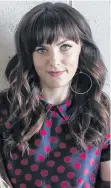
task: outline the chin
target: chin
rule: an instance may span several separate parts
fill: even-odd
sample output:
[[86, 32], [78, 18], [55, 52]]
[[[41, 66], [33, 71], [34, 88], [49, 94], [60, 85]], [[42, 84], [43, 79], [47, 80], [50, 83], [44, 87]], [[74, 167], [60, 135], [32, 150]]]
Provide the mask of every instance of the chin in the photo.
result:
[[48, 83], [49, 87], [54, 88], [65, 87], [63, 86], [68, 85], [68, 81], [67, 83], [53, 83], [55, 82], [49, 84]]

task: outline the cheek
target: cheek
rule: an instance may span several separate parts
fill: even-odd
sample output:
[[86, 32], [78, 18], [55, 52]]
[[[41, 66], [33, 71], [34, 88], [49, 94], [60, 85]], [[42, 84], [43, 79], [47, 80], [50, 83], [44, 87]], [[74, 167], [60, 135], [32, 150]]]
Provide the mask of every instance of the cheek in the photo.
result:
[[70, 56], [68, 57], [67, 58], [66, 65], [69, 72], [72, 73], [70, 72], [75, 73], [78, 67], [79, 60], [79, 56]]
[[40, 71], [44, 70], [44, 63], [41, 63], [41, 61], [38, 57], [37, 59], [34, 55], [33, 60], [33, 62], [35, 69], [37, 73], [42, 72]]
[[41, 69], [39, 70], [43, 69], [41, 64], [37, 63], [34, 62], [34, 66], [36, 70], [38, 70]]

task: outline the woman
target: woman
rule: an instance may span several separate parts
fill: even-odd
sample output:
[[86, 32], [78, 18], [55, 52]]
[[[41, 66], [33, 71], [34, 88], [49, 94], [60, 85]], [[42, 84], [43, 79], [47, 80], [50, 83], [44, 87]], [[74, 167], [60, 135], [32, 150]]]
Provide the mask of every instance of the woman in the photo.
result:
[[109, 102], [107, 97], [102, 90], [104, 85], [106, 74], [106, 68], [102, 59], [100, 52], [93, 39], [90, 27], [85, 19], [78, 11], [66, 4], [62, 3], [51, 3], [47, 2], [39, 5], [30, 10], [22, 19], [17, 28], [15, 35], [15, 41], [17, 53], [13, 59], [9, 62], [5, 73], [10, 85], [8, 89], [1, 93], [1, 162], [1, 174], [2, 178], [10, 187], [21, 188], [39, 187], [46, 188], [75, 188], [109, 187], [109, 106]]

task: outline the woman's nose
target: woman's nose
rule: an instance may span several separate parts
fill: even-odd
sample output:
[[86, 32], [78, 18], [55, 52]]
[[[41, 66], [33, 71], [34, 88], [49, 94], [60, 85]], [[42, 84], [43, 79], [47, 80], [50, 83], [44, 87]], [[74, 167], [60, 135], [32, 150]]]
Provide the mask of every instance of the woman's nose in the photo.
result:
[[49, 62], [50, 62], [50, 65], [55, 66], [59, 64], [60, 64], [61, 60], [61, 58], [60, 54], [55, 51], [55, 52], [52, 53], [54, 54], [51, 54]]
[[56, 66], [60, 64], [60, 61], [57, 59], [50, 59], [50, 65], [52, 66]]

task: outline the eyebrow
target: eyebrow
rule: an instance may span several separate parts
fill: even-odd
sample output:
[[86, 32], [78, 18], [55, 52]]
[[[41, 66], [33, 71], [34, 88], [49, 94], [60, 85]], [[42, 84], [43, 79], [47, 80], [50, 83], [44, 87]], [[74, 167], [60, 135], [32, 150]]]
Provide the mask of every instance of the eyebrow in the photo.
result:
[[[67, 40], [60, 41], [62, 42], [57, 43], [57, 47], [58, 46], [64, 43], [65, 42], [70, 40], [65, 39]], [[44, 44], [43, 44], [40, 46], [48, 46]]]

